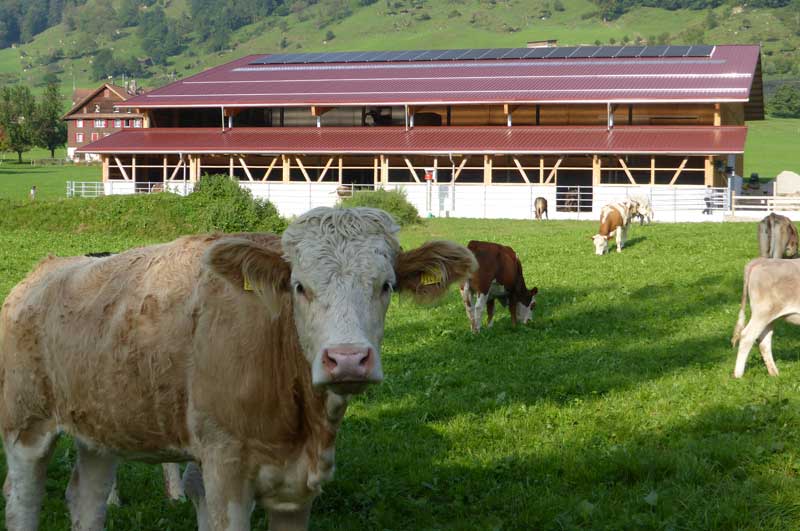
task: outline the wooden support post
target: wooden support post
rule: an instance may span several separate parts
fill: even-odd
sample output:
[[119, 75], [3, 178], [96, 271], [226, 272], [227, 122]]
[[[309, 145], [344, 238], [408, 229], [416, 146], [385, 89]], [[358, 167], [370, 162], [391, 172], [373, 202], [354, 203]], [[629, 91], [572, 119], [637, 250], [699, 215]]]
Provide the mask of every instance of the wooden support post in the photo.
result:
[[373, 186], [377, 188], [377, 185], [379, 181], [379, 160], [377, 156], [373, 156]]
[[554, 183], [557, 184], [557, 171], [563, 161], [564, 157], [560, 157], [556, 162], [555, 166], [551, 170], [544, 184], [550, 184], [551, 180], [554, 180]]
[[274, 168], [278, 160], [278, 156], [274, 157], [273, 158], [265, 172], [263, 178], [261, 179], [262, 181], [266, 181]]
[[389, 168], [388, 157], [384, 156], [385, 155], [380, 155], [380, 180], [383, 185], [388, 184], [389, 180]]
[[525, 171], [518, 158], [515, 156], [513, 160], [526, 184], [530, 184], [530, 181], [526, 172]]
[[197, 182], [200, 180], [202, 168], [201, 159], [199, 155], [194, 159], [194, 166], [190, 174], [190, 178], [191, 182]]
[[650, 179], [650, 185], [655, 185], [655, 157], [653, 154], [651, 157]]
[[134, 182], [135, 184], [136, 178], [136, 155], [132, 155], [132, 163], [131, 174], [131, 178]]
[[109, 179], [109, 157], [103, 154], [102, 159], [102, 181], [106, 183]]
[[282, 182], [290, 182], [290, 178], [291, 162], [288, 156], [285, 155], [281, 155], [282, 161]]
[[116, 156], [114, 156], [115, 161], [119, 169], [123, 176], [124, 180], [131, 180], [123, 165], [121, 163], [120, 159]]
[[459, 177], [462, 170], [466, 164], [468, 160], [468, 157], [464, 157], [457, 168], [453, 177], [453, 181], [455, 184], [455, 182], [458, 178]]
[[688, 161], [688, 157], [685, 157], [675, 172], [669, 183], [670, 185], [674, 185], [677, 179], [680, 175], [685, 167]]
[[306, 181], [307, 182], [311, 182], [311, 180], [300, 158], [296, 156], [295, 160], [304, 177]]
[[601, 160], [599, 156], [595, 154], [592, 160], [592, 180], [593, 186], [597, 186], [601, 184]]
[[714, 173], [713, 156], [709, 155], [705, 157], [705, 164], [704, 168], [705, 172], [705, 186], [710, 187], [714, 185], [713, 179], [714, 177]]
[[409, 169], [414, 179], [417, 183], [421, 182], [417, 173], [415, 169], [412, 164], [408, 158], [409, 157], [404, 157], [404, 161]]
[[636, 184], [635, 180], [632, 175], [627, 165], [622, 157], [618, 157], [618, 160], [629, 180], [631, 184]]
[[[174, 180], [179, 170], [184, 166], [185, 162], [183, 158], [180, 158], [179, 160], [168, 179], [170, 181]], [[166, 178], [165, 181], [166, 183]]]
[[484, 166], [483, 170], [484, 184], [492, 184], [492, 173], [493, 160], [490, 155], [484, 155]]
[[163, 182], [167, 182], [167, 171], [168, 173], [167, 166], [167, 157], [166, 153], [163, 157], [162, 174], [162, 178]]
[[438, 180], [438, 157], [434, 157], [434, 177], [437, 182]]
[[[544, 179], [544, 157], [540, 155], [539, 160], [539, 184], [544, 184], [545, 180]], [[538, 124], [538, 104], [537, 106], [537, 126]]]
[[233, 155], [229, 155], [229, 177], [233, 178], [234, 174], [234, 159]]
[[715, 103], [714, 106], [713, 125], [718, 127], [721, 126], [721, 104], [719, 103]]
[[238, 159], [249, 181], [254, 181], [253, 177], [243, 157], [239, 157]]
[[338, 180], [339, 184], [342, 184], [343, 180], [343, 157], [341, 156], [339, 157], [338, 158]]
[[334, 157], [330, 157], [319, 176], [317, 182], [322, 182], [325, 176], [332, 164], [334, 159]]

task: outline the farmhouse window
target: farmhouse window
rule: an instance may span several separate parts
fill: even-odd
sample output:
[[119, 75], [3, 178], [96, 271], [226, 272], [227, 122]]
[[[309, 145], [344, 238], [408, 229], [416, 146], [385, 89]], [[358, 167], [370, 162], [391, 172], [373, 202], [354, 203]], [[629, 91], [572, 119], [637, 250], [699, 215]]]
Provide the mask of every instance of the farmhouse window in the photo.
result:
[[82, 119], [78, 119], [77, 121], [76, 119], [76, 128], [83, 128], [84, 126], [84, 122]]
[[76, 133], [76, 142], [79, 143], [83, 143], [84, 141], [84, 133]]
[[130, 128], [131, 126], [131, 121], [130, 119], [126, 119], [125, 121], [124, 119], [124, 127], [126, 128]]
[[95, 132], [91, 133], [91, 140], [93, 141], [97, 141], [99, 138], [99, 133]]
[[122, 126], [122, 120], [118, 119], [115, 119], [114, 122], [114, 127], [117, 128], [121, 128]]
[[107, 125], [107, 121], [104, 119], [95, 119], [94, 122], [94, 127], [97, 128], [105, 128]]
[[134, 128], [141, 128], [142, 126], [142, 120], [140, 119], [135, 119], [134, 122]]

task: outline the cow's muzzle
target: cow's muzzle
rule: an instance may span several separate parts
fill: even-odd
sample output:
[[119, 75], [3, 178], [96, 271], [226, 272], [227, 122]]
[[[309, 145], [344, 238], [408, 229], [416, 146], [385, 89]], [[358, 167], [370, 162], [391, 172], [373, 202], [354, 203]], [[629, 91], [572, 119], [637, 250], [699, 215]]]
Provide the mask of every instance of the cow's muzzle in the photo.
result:
[[325, 347], [322, 352], [322, 362], [325, 380], [317, 383], [333, 387], [334, 391], [349, 394], [361, 392], [365, 389], [367, 384], [381, 382], [383, 378], [378, 355], [372, 347], [366, 345], [352, 344], [340, 344]]

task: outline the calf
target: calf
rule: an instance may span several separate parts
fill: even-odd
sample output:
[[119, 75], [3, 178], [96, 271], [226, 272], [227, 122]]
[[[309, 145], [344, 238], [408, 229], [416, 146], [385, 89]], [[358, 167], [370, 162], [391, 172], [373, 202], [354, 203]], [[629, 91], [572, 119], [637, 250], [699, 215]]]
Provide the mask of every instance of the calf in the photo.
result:
[[535, 216], [537, 220], [541, 220], [543, 215], [549, 220], [547, 199], [541, 197], [537, 197], [534, 204], [535, 210]]
[[592, 237], [594, 243], [596, 255], [603, 255], [608, 250], [608, 240], [613, 237], [616, 238], [617, 252], [621, 252], [627, 237], [627, 233], [630, 221], [630, 205], [623, 203], [613, 203], [605, 206], [601, 209], [600, 226], [598, 233]]
[[536, 287], [528, 291], [526, 287], [521, 264], [512, 248], [491, 242], [470, 241], [467, 247], [474, 254], [479, 267], [464, 283], [461, 289], [462, 297], [471, 326], [472, 331], [476, 333], [480, 331], [484, 307], [488, 315], [487, 327], [491, 327], [493, 323], [495, 301], [498, 300], [509, 307], [513, 326], [518, 322], [527, 323], [535, 306], [535, 295], [539, 292]]
[[794, 223], [787, 217], [773, 213], [771, 213], [759, 222], [758, 231], [760, 257], [769, 258], [793, 258], [797, 255], [798, 249], [798, 232]]
[[652, 221], [654, 214], [651, 203], [649, 198], [645, 196], [632, 196], [626, 200], [630, 205], [630, 211], [631, 219], [634, 217], [638, 217], [641, 225], [648, 224]]
[[402, 252], [397, 237], [398, 227], [386, 212], [370, 208], [338, 209], [313, 208], [295, 220], [280, 237], [268, 234], [192, 236], [103, 258], [47, 258], [9, 294], [0, 313], [0, 422], [8, 468], [9, 491], [4, 514], [9, 531], [36, 530], [45, 489], [47, 461], [61, 432], [75, 439], [78, 458], [66, 493], [73, 529], [103, 530], [107, 500], [119, 456], [161, 462], [194, 461], [188, 467], [187, 493], [197, 505], [198, 528], [206, 531], [247, 530], [256, 500], [268, 511], [271, 531], [307, 529], [312, 502], [334, 471], [335, 439], [350, 397], [383, 379], [380, 351], [386, 313], [393, 291], [404, 291], [423, 299], [440, 297], [450, 283], [463, 280], [477, 266], [470, 250], [450, 242], [433, 242]]
[[[800, 324], [800, 261], [758, 258], [749, 262], [744, 269], [743, 289], [740, 310], [732, 338], [734, 348], [740, 341], [733, 376], [738, 379], [743, 375], [748, 357], [754, 343], [758, 342], [760, 351], [770, 376], [777, 376], [779, 372], [773, 358], [771, 344], [774, 322], [782, 318], [792, 324]], [[745, 327], [745, 312], [748, 296], [750, 300], [751, 318]]]

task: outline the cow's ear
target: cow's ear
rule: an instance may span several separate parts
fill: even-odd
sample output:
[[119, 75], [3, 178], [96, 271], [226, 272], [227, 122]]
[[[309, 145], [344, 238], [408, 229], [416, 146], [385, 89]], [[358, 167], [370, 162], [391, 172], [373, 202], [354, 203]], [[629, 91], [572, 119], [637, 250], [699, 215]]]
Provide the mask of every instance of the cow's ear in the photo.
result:
[[431, 300], [442, 296], [451, 283], [463, 280], [477, 268], [477, 263], [472, 252], [464, 246], [446, 241], [432, 241], [412, 250], [400, 253], [397, 257], [395, 267], [398, 291], [410, 294], [419, 301]]
[[227, 280], [237, 288], [243, 291], [251, 291], [260, 296], [271, 301], [276, 301], [280, 292], [288, 291], [291, 272], [289, 263], [285, 261], [278, 250], [269, 248], [245, 238], [233, 237], [221, 239], [210, 246], [204, 255], [204, 261], [210, 269]]

